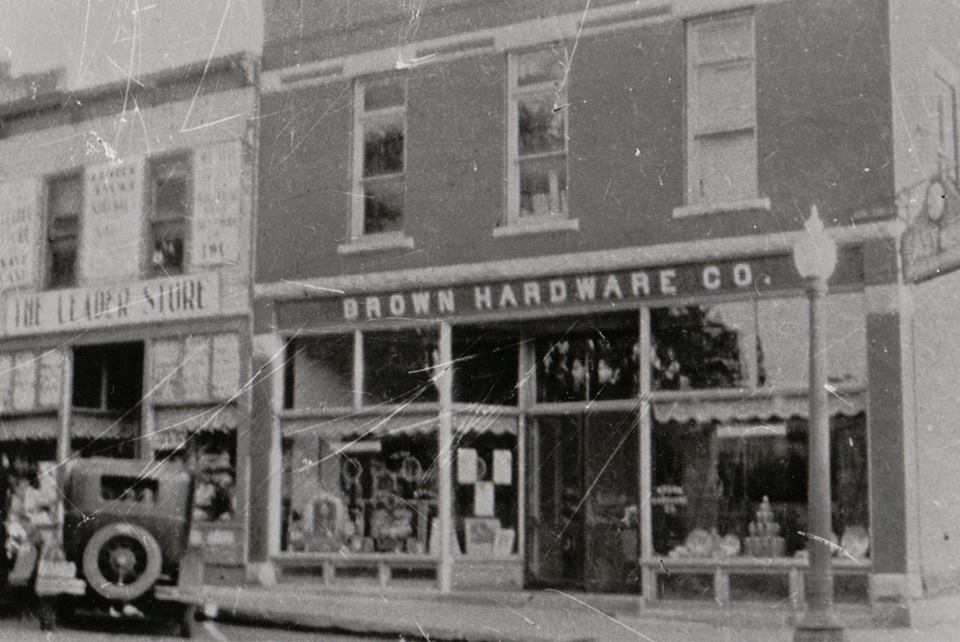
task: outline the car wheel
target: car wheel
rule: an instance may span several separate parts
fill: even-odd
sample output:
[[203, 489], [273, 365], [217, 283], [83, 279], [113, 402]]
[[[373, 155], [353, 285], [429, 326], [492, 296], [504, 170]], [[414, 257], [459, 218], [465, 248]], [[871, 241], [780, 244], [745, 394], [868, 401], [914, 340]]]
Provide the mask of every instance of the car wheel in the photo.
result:
[[85, 546], [82, 561], [82, 568], [85, 579], [94, 591], [106, 599], [120, 601], [131, 601], [145, 594], [153, 585], [160, 575], [162, 566], [162, 554], [158, 542], [146, 529], [134, 524], [115, 522], [96, 531]]

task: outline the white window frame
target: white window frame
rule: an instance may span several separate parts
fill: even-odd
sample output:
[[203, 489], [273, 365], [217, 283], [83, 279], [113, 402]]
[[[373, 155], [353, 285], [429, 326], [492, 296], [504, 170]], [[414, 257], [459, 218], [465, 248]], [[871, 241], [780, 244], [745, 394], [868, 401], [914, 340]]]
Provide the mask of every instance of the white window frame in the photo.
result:
[[[687, 52], [686, 69], [687, 76], [686, 133], [686, 206], [674, 210], [674, 216], [686, 216], [721, 211], [729, 211], [770, 208], [769, 199], [759, 197], [759, 161], [757, 147], [756, 67], [756, 32], [754, 15], [750, 13], [738, 13], [721, 16], [688, 20], [686, 35]], [[712, 200], [701, 195], [699, 151], [699, 139], [715, 136], [750, 132], [753, 142], [754, 164], [756, 171], [753, 177], [752, 193], [734, 201]], [[697, 71], [704, 66], [725, 66], [749, 64], [751, 82], [752, 112], [750, 120], [734, 128], [719, 125], [698, 129], [700, 104], [697, 82]], [[739, 22], [748, 22], [751, 40], [749, 55], [732, 55], [703, 60], [698, 58], [698, 36], [701, 29], [724, 23], [733, 24]]]
[[[352, 142], [352, 170], [350, 242], [339, 246], [338, 251], [341, 255], [370, 250], [413, 247], [412, 239], [406, 235], [405, 230], [408, 213], [405, 199], [403, 211], [403, 229], [389, 232], [365, 233], [364, 164], [364, 134], [367, 125], [379, 121], [395, 120], [398, 115], [402, 118], [404, 143], [403, 148], [403, 172], [396, 174], [378, 176], [377, 180], [386, 177], [401, 177], [406, 185], [407, 161], [407, 112], [408, 90], [406, 77], [388, 76], [377, 78], [354, 80], [354, 110]], [[396, 82], [401, 83], [404, 91], [404, 104], [379, 109], [368, 112], [365, 108], [365, 94], [368, 87]]]
[[[565, 229], [578, 229], [577, 219], [571, 217], [569, 199], [570, 187], [569, 154], [570, 129], [566, 78], [559, 90], [551, 80], [519, 87], [519, 59], [524, 55], [537, 52], [540, 48], [518, 51], [509, 53], [507, 59], [508, 94], [507, 107], [507, 186], [505, 227], [495, 228], [494, 236], [504, 236], [531, 231]], [[522, 160], [519, 151], [519, 99], [525, 96], [546, 94], [550, 93], [557, 105], [564, 109], [564, 147], [563, 152], [567, 197], [566, 211], [540, 216], [520, 216], [520, 161], [532, 158], [559, 156], [559, 151], [525, 156]]]

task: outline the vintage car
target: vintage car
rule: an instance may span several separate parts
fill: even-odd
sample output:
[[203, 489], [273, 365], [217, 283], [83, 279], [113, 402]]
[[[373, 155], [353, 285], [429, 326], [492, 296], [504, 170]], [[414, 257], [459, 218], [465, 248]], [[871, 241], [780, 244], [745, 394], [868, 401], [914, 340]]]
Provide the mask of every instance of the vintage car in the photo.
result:
[[180, 465], [146, 460], [88, 458], [76, 460], [70, 466], [64, 488], [65, 515], [62, 536], [66, 563], [75, 568], [87, 587], [82, 596], [64, 594], [56, 596], [56, 618], [66, 617], [77, 609], [115, 610], [134, 609], [150, 616], [177, 616], [183, 634], [189, 636], [197, 607], [177, 593], [188, 574], [198, 585], [197, 573], [203, 574], [198, 556], [188, 556], [194, 489], [194, 477]]

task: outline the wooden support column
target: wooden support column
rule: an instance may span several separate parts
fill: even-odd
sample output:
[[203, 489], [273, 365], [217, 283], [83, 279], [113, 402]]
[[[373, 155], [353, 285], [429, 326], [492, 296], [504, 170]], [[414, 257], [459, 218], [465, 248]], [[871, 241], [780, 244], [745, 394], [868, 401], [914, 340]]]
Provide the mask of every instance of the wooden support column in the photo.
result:
[[438, 572], [438, 582], [441, 593], [450, 593], [452, 586], [452, 563], [451, 550], [453, 530], [452, 477], [452, 395], [453, 389], [452, 352], [452, 328], [448, 322], [442, 322], [440, 327], [438, 371], [435, 375], [440, 405], [438, 435], [439, 501], [438, 511], [441, 531], [440, 540], [440, 560]]
[[71, 454], [71, 436], [70, 427], [72, 419], [73, 365], [73, 350], [69, 348], [62, 349], [61, 404], [59, 411], [60, 427], [56, 447], [57, 485], [59, 490], [57, 510], [58, 523], [62, 524], [65, 516], [64, 498], [65, 494], [66, 466]]

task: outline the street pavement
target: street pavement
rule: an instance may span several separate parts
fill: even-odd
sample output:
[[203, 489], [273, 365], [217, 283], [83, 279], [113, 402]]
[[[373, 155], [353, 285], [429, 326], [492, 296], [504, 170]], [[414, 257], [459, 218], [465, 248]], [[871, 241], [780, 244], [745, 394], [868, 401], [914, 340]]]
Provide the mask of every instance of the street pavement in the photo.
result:
[[[690, 604], [690, 617], [648, 610], [624, 616], [595, 607], [575, 595], [566, 595], [566, 602], [543, 605], [534, 600], [523, 601], [522, 594], [511, 594], [501, 599], [489, 594], [471, 600], [409, 598], [393, 591], [365, 594], [294, 585], [271, 587], [205, 588], [205, 599], [219, 606], [221, 619], [240, 618], [247, 621], [268, 621], [280, 625], [298, 625], [323, 630], [335, 629], [368, 634], [429, 640], [462, 640], [500, 642], [583, 642], [589, 640], [600, 642], [640, 641], [649, 642], [685, 641], [722, 642], [789, 642], [794, 633], [782, 614], [771, 615], [770, 607], [757, 606], [753, 612], [742, 608], [732, 612], [714, 611], [716, 617], [702, 617], [709, 605]], [[913, 605], [911, 628], [851, 628], [846, 631], [849, 642], [892, 642], [907, 640], [955, 642], [960, 639], [960, 595], [921, 600]], [[304, 632], [304, 639], [329, 639]]]
[[[215, 642], [319, 640], [330, 642], [426, 640], [438, 642], [457, 640], [486, 641], [618, 642], [623, 641], [786, 642], [792, 639], [792, 630], [784, 621], [784, 612], [764, 606], [728, 612], [693, 603], [685, 616], [661, 610], [636, 611], [628, 615], [587, 603], [577, 595], [559, 594], [561, 601], [548, 601], [522, 593], [502, 595], [478, 594], [465, 599], [433, 599], [404, 597], [393, 591], [371, 594], [326, 590], [314, 586], [283, 585], [268, 589], [261, 587], [221, 588], [205, 587], [204, 599], [219, 606], [217, 620], [197, 623], [195, 639]], [[86, 616], [67, 622], [54, 633], [40, 632], [38, 623], [29, 614], [12, 611], [0, 614], [0, 640], [47, 641], [129, 641], [175, 639], [173, 626], [163, 622]], [[906, 628], [847, 628], [848, 642], [960, 641], [960, 595], [921, 600], [913, 605], [913, 626]]]

